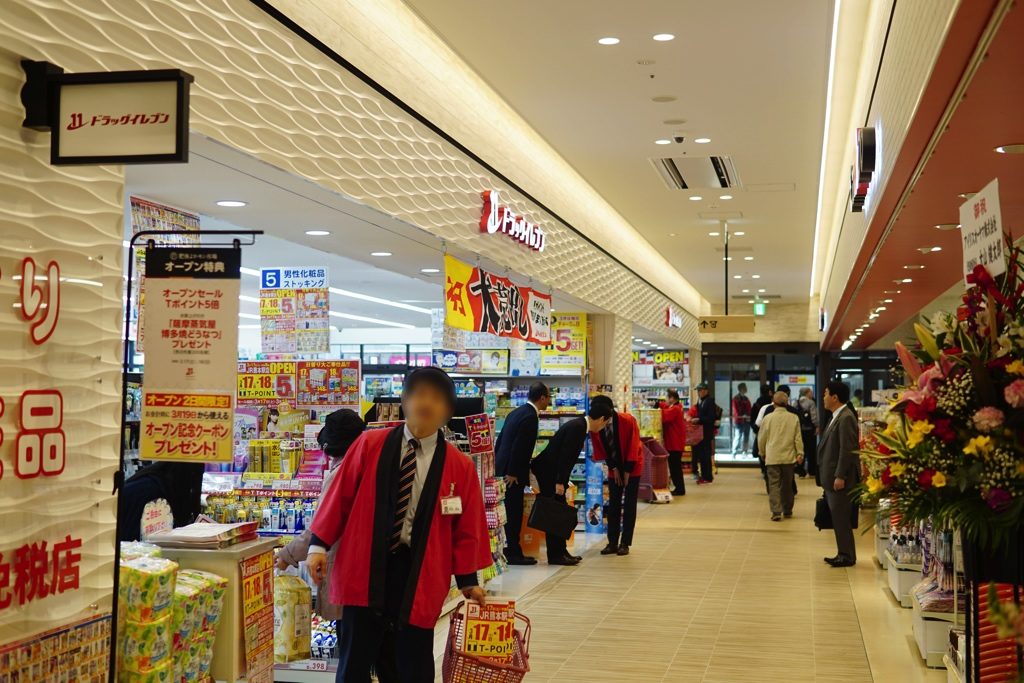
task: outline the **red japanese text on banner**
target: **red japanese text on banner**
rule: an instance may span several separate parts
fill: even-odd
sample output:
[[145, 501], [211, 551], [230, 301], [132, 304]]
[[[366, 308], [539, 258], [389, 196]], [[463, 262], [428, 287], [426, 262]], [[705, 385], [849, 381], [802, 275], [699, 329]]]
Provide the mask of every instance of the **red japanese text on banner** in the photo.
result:
[[453, 328], [488, 333], [547, 345], [550, 339], [551, 296], [532, 288], [519, 285], [509, 278], [496, 275], [445, 255], [445, 322]]

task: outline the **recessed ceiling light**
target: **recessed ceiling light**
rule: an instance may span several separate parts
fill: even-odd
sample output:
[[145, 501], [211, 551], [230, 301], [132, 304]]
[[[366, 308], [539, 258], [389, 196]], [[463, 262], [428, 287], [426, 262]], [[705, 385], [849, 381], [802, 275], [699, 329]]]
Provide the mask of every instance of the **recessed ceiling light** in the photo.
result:
[[757, 274], [750, 276], [754, 279], [760, 279], [761, 277], [761, 276]]
[[904, 278], [900, 281], [903, 282], [901, 283], [908, 284], [913, 282], [912, 278]]
[[309, 236], [327, 236], [331, 234], [329, 231], [323, 230], [305, 230], [305, 234]]
[[728, 195], [722, 195], [718, 198], [721, 200], [730, 200], [734, 198], [732, 197], [734, 196], [726, 194]]
[[714, 231], [708, 233], [709, 236], [716, 237], [720, 236], [720, 232]]
[[616, 45], [620, 43], [620, 39], [613, 37], [604, 37], [600, 38], [597, 42], [602, 45], [610, 46], [611, 45]]
[[887, 310], [887, 307], [885, 306], [880, 306], [875, 309], [876, 312]]
[[665, 42], [673, 40], [675, 38], [674, 34], [666, 33], [660, 33], [652, 36], [653, 40], [660, 42]]
[[436, 268], [424, 268], [420, 270], [420, 272], [426, 274], [435, 274], [440, 272], [440, 270]]
[[1019, 144], [1012, 144], [997, 146], [994, 151], [1003, 154], [1024, 154], [1024, 144], [1017, 143]]
[[765, 293], [766, 291], [766, 289], [762, 288], [757, 290], [759, 291], [757, 292], [761, 293]]
[[893, 299], [885, 299], [884, 298], [883, 303], [890, 304], [888, 303], [893, 303]]
[[732, 261], [733, 259], [733, 257], [729, 256], [731, 257], [723, 257], [723, 261]]
[[695, 138], [694, 142], [698, 144], [706, 144], [711, 142], [711, 139], [706, 137]]
[[652, 101], [659, 103], [668, 103], [676, 101], [677, 97], [673, 96], [665, 95], [658, 96], [652, 97]]
[[929, 250], [932, 252], [938, 252], [942, 251], [942, 247], [940, 246], [934, 246]]
[[751, 256], [745, 256], [744, 259], [746, 261], [753, 261], [755, 257]]
[[384, 251], [376, 251], [370, 253], [371, 256], [380, 257], [385, 257], [392, 256], [392, 252]]
[[734, 275], [733, 278], [736, 279], [742, 279], [743, 276], [741, 275]]
[[732, 233], [734, 235], [732, 236], [740, 237], [745, 236], [745, 232], [743, 231], [737, 231]]
[[247, 205], [247, 202], [242, 201], [238, 200], [219, 200], [215, 204], [222, 207], [235, 208], [243, 207]]
[[883, 294], [884, 293], [887, 294], [900, 294], [901, 290], [896, 289], [898, 290], [884, 290]]
[[748, 299], [748, 303], [753, 304], [755, 303], [755, 301], [754, 299], [750, 299], [749, 301]]
[[675, 237], [678, 235], [675, 233], [668, 233], [668, 236], [671, 237]]
[[689, 197], [690, 202], [691, 201], [700, 201], [704, 198], [702, 196], [696, 195], [698, 196], [693, 196]]
[[750, 290], [748, 289], [742, 289], [742, 293], [750, 293]]
[[962, 199], [969, 199], [973, 197], [976, 193], [977, 192], [966, 192], [962, 193], [959, 193], [957, 196]]
[[958, 223], [943, 223], [941, 224], [936, 224], [934, 227], [939, 230], [945, 231], [949, 231], [957, 229], [962, 226]]
[[925, 265], [915, 264], [911, 264], [907, 265], [903, 265], [903, 269], [908, 270], [921, 270], [925, 269]]
[[671, 140], [662, 138], [663, 139], [659, 139], [655, 140], [655, 144], [660, 145], [667, 145], [671, 144]]

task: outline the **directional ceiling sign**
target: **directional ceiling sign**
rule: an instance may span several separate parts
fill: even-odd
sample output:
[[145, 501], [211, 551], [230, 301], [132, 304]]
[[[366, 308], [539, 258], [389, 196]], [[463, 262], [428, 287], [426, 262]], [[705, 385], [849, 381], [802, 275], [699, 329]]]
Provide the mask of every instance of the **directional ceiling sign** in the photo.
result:
[[703, 316], [699, 318], [698, 327], [700, 332], [705, 334], [728, 333], [753, 333], [755, 330], [755, 321], [754, 316], [748, 315], [733, 315], [729, 316]]

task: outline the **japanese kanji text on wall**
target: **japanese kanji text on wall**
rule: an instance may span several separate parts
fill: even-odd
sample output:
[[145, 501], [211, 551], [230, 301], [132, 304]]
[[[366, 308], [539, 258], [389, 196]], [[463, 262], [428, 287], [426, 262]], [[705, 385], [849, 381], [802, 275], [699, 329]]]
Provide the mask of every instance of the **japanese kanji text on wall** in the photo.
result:
[[[118, 462], [121, 393], [120, 356], [123, 316], [122, 241], [124, 237], [123, 170], [117, 166], [58, 168], [50, 166], [48, 135], [11, 127], [0, 139], [0, 195], [0, 308], [0, 670], [16, 671], [20, 680], [106, 680], [107, 646], [94, 644], [109, 632], [115, 536], [115, 501], [110, 489]], [[25, 114], [16, 89], [0, 90], [0, 115], [14, 127]], [[5, 72], [16, 73], [17, 57], [0, 57]]]
[[143, 319], [146, 330], [147, 354], [140, 433], [140, 456], [144, 459], [210, 462], [231, 460], [236, 366], [240, 254], [238, 249], [225, 249], [172, 247], [151, 249], [147, 254], [146, 272], [149, 294]]

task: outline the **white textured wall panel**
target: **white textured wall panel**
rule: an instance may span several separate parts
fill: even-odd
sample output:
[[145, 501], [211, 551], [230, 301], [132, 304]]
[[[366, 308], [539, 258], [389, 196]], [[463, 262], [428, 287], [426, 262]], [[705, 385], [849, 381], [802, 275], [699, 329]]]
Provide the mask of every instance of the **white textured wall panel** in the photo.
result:
[[[396, 107], [250, 3], [242, 0], [84, 0], [73, 6], [61, 0], [16, 0], [5, 7], [5, 23], [0, 26], [0, 44], [23, 56], [51, 61], [71, 71], [175, 67], [194, 74], [191, 123], [194, 130], [244, 151], [264, 161], [403, 219], [445, 240], [452, 248], [479, 254], [521, 273], [693, 347], [699, 343], [694, 316], [685, 314], [683, 330], [665, 330], [663, 320], [666, 298], [490, 175], [485, 170]], [[542, 255], [510, 245], [509, 241], [478, 233], [481, 190], [496, 189], [514, 210], [545, 227], [549, 246]]]
[[[871, 109], [867, 114], [868, 125], [875, 127], [881, 147], [878, 169], [872, 180], [868, 204], [864, 213], [851, 213], [847, 211], [832, 260], [830, 273], [822, 299], [826, 310], [836, 312], [847, 283], [854, 275], [852, 269], [862, 247], [867, 228], [873, 218], [877, 200], [886, 189], [892, 168], [901, 150], [905, 138], [960, 0], [898, 0], [896, 6]], [[871, 26], [872, 31], [885, 31], [885, 24]], [[865, 116], [861, 112], [858, 125], [863, 125]]]
[[[5, 407], [0, 418], [0, 460], [4, 469], [0, 484], [0, 553], [5, 563], [13, 562], [12, 552], [24, 543], [46, 541], [48, 552], [68, 534], [82, 539], [80, 589], [32, 601], [25, 606], [0, 609], [0, 645], [110, 608], [115, 534], [114, 500], [109, 493], [118, 461], [120, 420], [121, 262], [123, 176], [119, 167], [51, 167], [49, 136], [21, 128], [24, 113], [19, 97], [23, 76], [16, 54], [0, 49], [0, 341], [0, 400]], [[16, 439], [19, 432], [20, 397], [24, 390], [59, 390], [63, 395], [63, 430], [66, 440], [66, 466], [63, 474], [21, 480], [15, 475]], [[41, 346], [30, 342], [30, 324], [19, 315], [21, 261], [29, 256], [43, 267], [56, 260], [63, 276], [102, 285], [62, 282], [58, 322], [54, 334]], [[0, 599], [16, 585], [14, 570], [0, 586]], [[84, 47], [92, 42], [83, 30]]]

